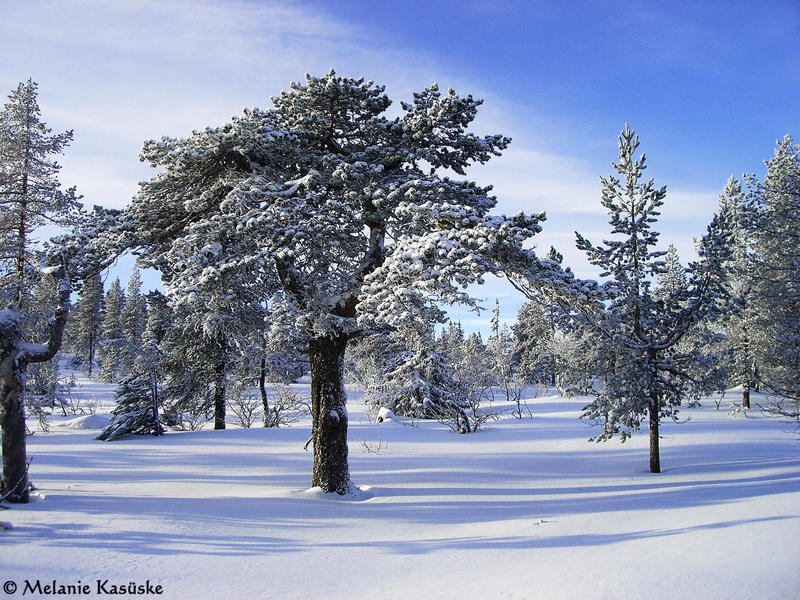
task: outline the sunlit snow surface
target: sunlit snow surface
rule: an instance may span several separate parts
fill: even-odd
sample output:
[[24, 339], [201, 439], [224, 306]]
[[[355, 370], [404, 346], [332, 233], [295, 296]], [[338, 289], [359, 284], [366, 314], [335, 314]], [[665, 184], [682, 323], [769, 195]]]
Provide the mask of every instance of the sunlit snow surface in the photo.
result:
[[[348, 497], [333, 497], [309, 488], [312, 454], [302, 449], [310, 433], [307, 419], [290, 428], [169, 433], [163, 438], [139, 437], [108, 443], [93, 440], [100, 431], [84, 428], [103, 419], [87, 419], [51, 429], [27, 439], [33, 480], [45, 498], [1, 512], [2, 520], [14, 528], [0, 533], [1, 578], [17, 582], [20, 598], [24, 579], [67, 584], [105, 579], [123, 584], [150, 581], [163, 585], [162, 598], [401, 598], [551, 599], [556, 598], [794, 598], [800, 587], [800, 444], [791, 426], [761, 415], [757, 409], [731, 416], [729, 406], [737, 397], [729, 392], [718, 411], [711, 399], [680, 414], [691, 422], [663, 426], [661, 475], [647, 473], [647, 435], [643, 431], [628, 442], [587, 443], [594, 430], [576, 418], [585, 399], [531, 398], [532, 419], [503, 418], [474, 435], [459, 436], [437, 422], [369, 422], [355, 392], [350, 393], [350, 468], [356, 487]], [[113, 387], [81, 380], [74, 392], [102, 400], [108, 413]]]

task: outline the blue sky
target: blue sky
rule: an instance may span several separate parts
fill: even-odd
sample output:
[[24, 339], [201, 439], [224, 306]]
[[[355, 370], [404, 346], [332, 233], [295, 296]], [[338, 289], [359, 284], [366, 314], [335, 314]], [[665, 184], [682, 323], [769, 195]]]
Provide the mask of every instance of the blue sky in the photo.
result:
[[[417, 1], [309, 1], [285, 2], [132, 0], [65, 2], [0, 0], [0, 91], [4, 96], [28, 76], [38, 82], [43, 119], [55, 130], [75, 129], [75, 140], [63, 158], [62, 183], [77, 186], [87, 204], [123, 207], [136, 191], [137, 182], [152, 174], [137, 159], [143, 139], [189, 135], [192, 130], [222, 123], [246, 106], [269, 106], [269, 98], [306, 73], [321, 74], [332, 67], [345, 76], [364, 76], [384, 85], [396, 105], [433, 82], [486, 100], [474, 129], [481, 133], [504, 133], [514, 140], [504, 156], [468, 174], [482, 184], [494, 184], [500, 213], [547, 211], [548, 219], [537, 245], [544, 250], [554, 243], [580, 275], [592, 274], [573, 246], [575, 229], [599, 242], [607, 229], [598, 180], [616, 157], [616, 138], [627, 121], [638, 131], [656, 185], [667, 185], [669, 193], [659, 226], [664, 244], [675, 243], [684, 261], [691, 259], [694, 236], [700, 236], [717, 205], [717, 197], [730, 174], [763, 173], [762, 161], [772, 155], [776, 140], [787, 133], [800, 138], [800, 1], [589, 2]], [[492, 282], [478, 293], [491, 299], [499, 295], [505, 318], [512, 320], [520, 301], [506, 285]], [[469, 328], [482, 326], [488, 317], [454, 313]]]

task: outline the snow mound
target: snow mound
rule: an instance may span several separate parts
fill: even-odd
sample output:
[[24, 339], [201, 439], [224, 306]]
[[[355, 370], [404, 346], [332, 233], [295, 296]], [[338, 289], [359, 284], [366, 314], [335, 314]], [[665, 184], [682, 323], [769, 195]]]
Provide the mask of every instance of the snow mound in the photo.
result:
[[86, 415], [56, 424], [54, 425], [58, 427], [82, 430], [96, 430], [103, 429], [109, 425], [109, 417], [106, 415], [92, 414], [94, 415]]
[[317, 500], [340, 501], [361, 501], [368, 500], [374, 497], [370, 486], [359, 487], [351, 482], [349, 491], [345, 494], [326, 493], [319, 487], [312, 487], [300, 493], [300, 496]]
[[388, 421], [395, 421], [397, 417], [391, 410], [385, 407], [379, 409], [377, 417], [377, 422], [381, 423]]

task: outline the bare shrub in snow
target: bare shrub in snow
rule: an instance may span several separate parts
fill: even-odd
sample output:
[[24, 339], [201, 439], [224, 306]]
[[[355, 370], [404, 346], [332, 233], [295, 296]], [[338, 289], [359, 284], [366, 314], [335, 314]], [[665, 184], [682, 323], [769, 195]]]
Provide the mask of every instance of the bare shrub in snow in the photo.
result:
[[308, 403], [300, 392], [294, 389], [289, 384], [275, 384], [273, 399], [269, 414], [265, 419], [265, 427], [273, 427], [288, 426], [297, 421], [304, 415], [310, 413], [310, 408]]
[[253, 393], [236, 388], [232, 392], [231, 397], [228, 401], [228, 407], [235, 417], [235, 422], [243, 428], [250, 428], [257, 421], [263, 417], [263, 410], [261, 402]]

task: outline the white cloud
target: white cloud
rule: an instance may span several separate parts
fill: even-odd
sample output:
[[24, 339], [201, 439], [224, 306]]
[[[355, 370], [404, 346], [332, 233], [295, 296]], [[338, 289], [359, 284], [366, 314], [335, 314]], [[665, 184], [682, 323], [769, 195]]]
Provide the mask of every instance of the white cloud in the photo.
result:
[[[492, 184], [499, 200], [498, 213], [548, 212], [543, 232], [534, 240], [541, 254], [554, 244], [579, 276], [588, 277], [596, 272], [574, 248], [574, 229], [599, 244], [608, 228], [600, 199], [599, 174], [606, 174], [616, 153], [615, 140], [580, 139], [585, 132], [563, 131], [564, 139], [575, 138], [576, 156], [550, 152], [544, 129], [552, 136], [560, 128], [531, 107], [483, 88], [471, 78], [469, 68], [420, 48], [399, 47], [356, 24], [344, 22], [330, 10], [308, 7], [299, 2], [119, 0], [114, 2], [93, 0], [82, 2], [5, 2], [0, 29], [0, 84], [8, 91], [28, 75], [40, 83], [40, 102], [44, 119], [54, 130], [75, 129], [75, 142], [66, 152], [61, 179], [67, 185], [77, 185], [86, 203], [120, 207], [136, 192], [136, 184], [150, 172], [136, 160], [143, 140], [167, 135], [186, 136], [193, 130], [223, 122], [246, 106], [269, 106], [269, 98], [308, 72], [318, 74], [334, 67], [342, 74], [375, 78], [396, 102], [435, 81], [485, 100], [474, 128], [481, 134], [502, 133], [514, 139], [504, 156], [472, 169], [469, 175], [483, 185]], [[684, 261], [690, 259], [692, 236], [700, 235], [716, 204], [716, 193], [671, 189], [663, 219], [664, 245], [676, 241]], [[505, 284], [478, 292], [485, 297], [512, 297], [515, 293]], [[600, 147], [609, 149], [597, 159], [586, 150]]]

